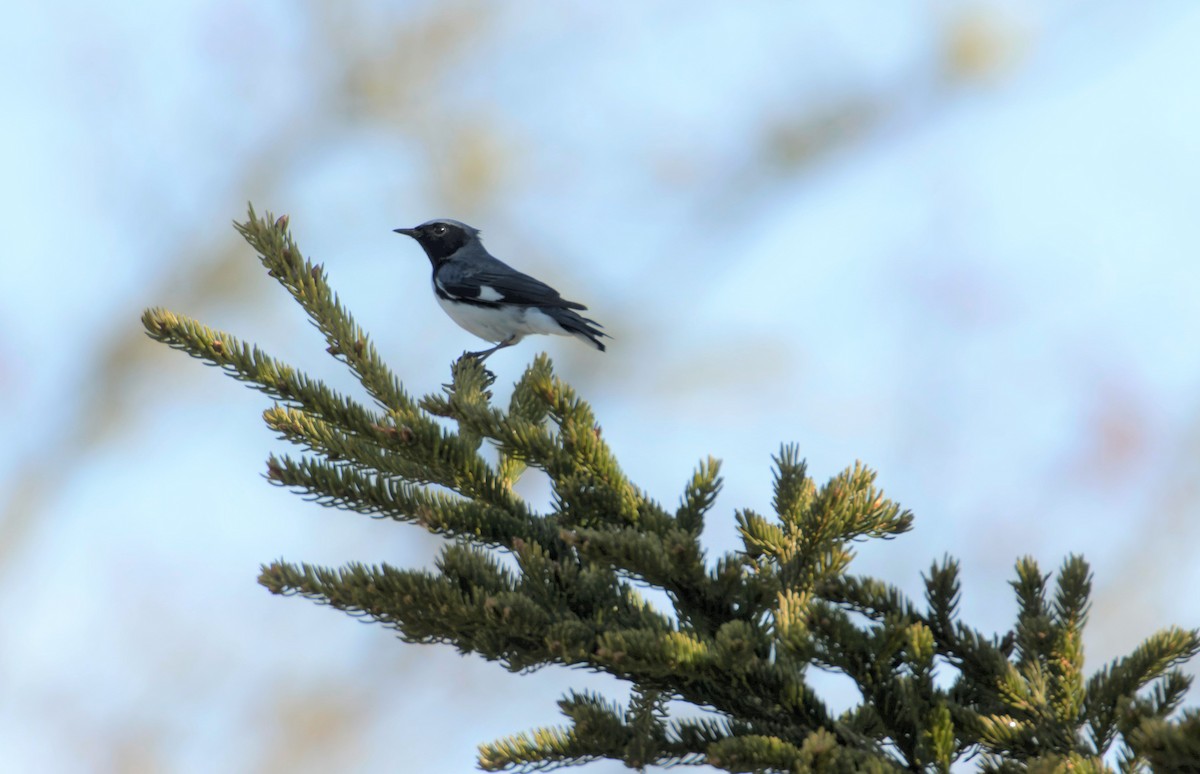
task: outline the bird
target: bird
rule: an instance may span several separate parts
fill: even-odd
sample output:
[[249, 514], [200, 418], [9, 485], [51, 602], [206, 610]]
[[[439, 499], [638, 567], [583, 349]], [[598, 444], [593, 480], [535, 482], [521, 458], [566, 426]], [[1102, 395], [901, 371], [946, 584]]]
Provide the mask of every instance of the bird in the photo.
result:
[[394, 232], [411, 237], [422, 247], [432, 266], [432, 287], [438, 303], [454, 322], [477, 337], [496, 344], [493, 348], [464, 354], [482, 361], [500, 349], [515, 345], [529, 334], [543, 334], [573, 336], [603, 352], [606, 348], [602, 338], [609, 337], [600, 324], [577, 313], [588, 309], [583, 304], [565, 299], [552, 287], [513, 268], [491, 255], [483, 245], [479, 230], [460, 221], [449, 219], [434, 219], [413, 228], [395, 228]]

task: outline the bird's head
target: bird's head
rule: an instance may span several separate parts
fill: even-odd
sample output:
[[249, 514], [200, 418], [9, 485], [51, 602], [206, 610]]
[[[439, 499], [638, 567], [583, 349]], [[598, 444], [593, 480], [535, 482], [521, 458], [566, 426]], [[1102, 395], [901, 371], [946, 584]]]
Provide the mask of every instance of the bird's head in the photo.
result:
[[478, 230], [462, 222], [449, 219], [430, 220], [414, 228], [396, 228], [395, 232], [409, 236], [416, 240], [422, 247], [431, 261], [435, 266], [448, 259], [456, 252], [465, 246], [478, 242], [479, 236]]

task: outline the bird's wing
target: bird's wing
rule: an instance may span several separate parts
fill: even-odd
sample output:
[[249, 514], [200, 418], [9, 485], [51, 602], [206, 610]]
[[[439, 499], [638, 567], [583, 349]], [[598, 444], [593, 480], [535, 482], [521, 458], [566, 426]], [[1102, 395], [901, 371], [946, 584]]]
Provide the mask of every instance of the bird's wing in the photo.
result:
[[435, 286], [457, 300], [479, 303], [503, 303], [530, 306], [573, 309], [587, 309], [584, 305], [563, 299], [557, 291], [539, 280], [520, 272], [493, 258], [489, 261], [480, 261], [465, 265], [455, 261], [450, 261], [439, 268], [435, 275]]

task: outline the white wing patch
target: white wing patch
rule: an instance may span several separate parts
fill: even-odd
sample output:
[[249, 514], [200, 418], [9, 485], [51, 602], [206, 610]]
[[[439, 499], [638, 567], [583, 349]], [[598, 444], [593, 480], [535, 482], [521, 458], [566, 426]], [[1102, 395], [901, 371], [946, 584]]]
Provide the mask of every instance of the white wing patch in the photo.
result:
[[[500, 301], [504, 298], [503, 294], [498, 291], [495, 288], [485, 285], [479, 287], [479, 293], [476, 299], [483, 302], [495, 302]], [[448, 295], [452, 295], [441, 281], [435, 277], [433, 281], [436, 289]]]

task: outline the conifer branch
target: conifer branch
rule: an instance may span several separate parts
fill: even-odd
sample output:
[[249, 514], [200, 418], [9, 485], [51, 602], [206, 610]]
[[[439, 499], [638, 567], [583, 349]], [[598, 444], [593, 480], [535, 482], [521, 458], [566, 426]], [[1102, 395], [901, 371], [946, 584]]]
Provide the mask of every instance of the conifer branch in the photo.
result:
[[415, 523], [435, 534], [472, 539], [492, 547], [512, 548], [519, 540], [543, 542], [553, 541], [556, 529], [551, 519], [537, 517], [523, 510], [513, 511], [472, 500], [456, 498], [446, 493], [420, 487], [399, 479], [361, 471], [345, 465], [328, 465], [313, 459], [271, 455], [268, 461], [268, 481], [304, 493], [320, 504]]
[[[569, 725], [517, 734], [479, 748], [482, 769], [530, 771], [610, 758], [632, 767], [706, 763], [731, 771], [942, 772], [975, 755], [981, 771], [1102, 771], [1115, 754], [1126, 772], [1145, 765], [1175, 767], [1200, 759], [1200, 717], [1192, 710], [1173, 720], [1192, 681], [1179, 668], [1200, 651], [1200, 633], [1167, 628], [1089, 678], [1084, 673], [1083, 630], [1089, 617], [1092, 575], [1082, 557], [1067, 557], [1054, 583], [1027, 557], [1016, 564], [1017, 619], [1011, 632], [989, 636], [960, 621], [959, 564], [948, 556], [930, 566], [921, 605], [883, 581], [849, 574], [856, 541], [893, 538], [911, 529], [912, 515], [877, 490], [874, 473], [858, 462], [819, 486], [793, 444], [774, 455], [773, 515], [734, 511], [742, 546], [709, 562], [700, 537], [721, 489], [719, 461], [702, 461], [670, 511], [636, 485], [619, 465], [590, 406], [539, 354], [515, 383], [506, 408], [493, 399], [494, 375], [470, 356], [453, 363], [450, 381], [436, 394], [412, 398], [331, 289], [324, 268], [304, 258], [282, 219], [251, 211], [238, 230], [325, 336], [329, 353], [349, 367], [375, 404], [370, 406], [338, 393], [237, 338], [166, 310], [150, 309], [142, 317], [148, 335], [228, 373], [274, 399], [262, 419], [303, 456], [270, 455], [267, 479], [331, 507], [412, 523], [447, 539], [432, 572], [351, 563], [337, 570], [279, 560], [263, 567], [258, 581], [274, 594], [302, 596], [393, 629], [408, 643], [443, 643], [521, 671], [557, 664], [605, 672], [631, 684], [632, 696], [625, 706], [593, 693], [571, 693], [558, 704]], [[833, 713], [809, 683], [810, 669], [834, 671], [851, 678], [862, 700], [841, 714]], [[526, 468], [544, 471], [551, 483], [552, 504], [539, 513], [512, 490]], [[707, 713], [700, 718], [671, 718], [670, 702], [688, 702]], [[661, 610], [638, 592], [644, 585], [665, 593], [669, 606]]]
[[192, 319], [158, 308], [150, 308], [142, 315], [142, 323], [150, 337], [204, 361], [208, 365], [219, 367], [234, 378], [288, 405], [302, 408], [339, 425], [361, 433], [370, 433], [382, 420], [380, 416], [352, 400], [341, 395], [263, 352], [259, 347], [246, 344], [230, 334], [213, 330]]
[[713, 506], [722, 486], [722, 480], [719, 475], [720, 461], [709, 456], [698, 468], [686, 488], [675, 516], [676, 521], [681, 529], [698, 536], [703, 528], [705, 515]]
[[1129, 758], [1130, 763], [1144, 762], [1157, 772], [1184, 772], [1196, 769], [1196, 762], [1200, 760], [1200, 711], [1187, 710], [1179, 723], [1170, 723], [1160, 718], [1152, 718], [1143, 721], [1129, 732], [1129, 740], [1132, 754]]
[[291, 236], [286, 215], [275, 220], [268, 211], [263, 219], [256, 216], [253, 206], [249, 204], [247, 221], [234, 223], [234, 227], [256, 251], [268, 274], [278, 280], [298, 302], [325, 337], [331, 355], [349, 365], [367, 391], [387, 409], [405, 415], [414, 413], [416, 406], [396, 377], [381, 359], [366, 333], [355, 323], [328, 284], [323, 267], [304, 258]]

